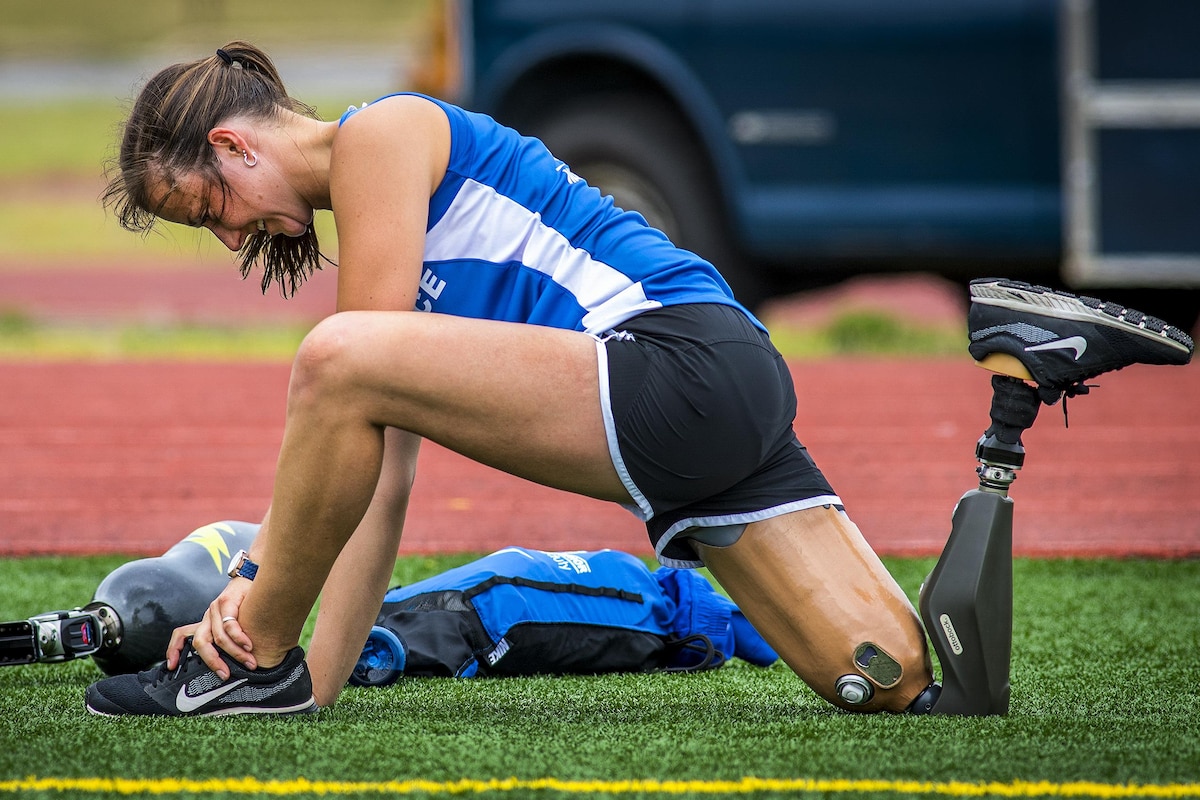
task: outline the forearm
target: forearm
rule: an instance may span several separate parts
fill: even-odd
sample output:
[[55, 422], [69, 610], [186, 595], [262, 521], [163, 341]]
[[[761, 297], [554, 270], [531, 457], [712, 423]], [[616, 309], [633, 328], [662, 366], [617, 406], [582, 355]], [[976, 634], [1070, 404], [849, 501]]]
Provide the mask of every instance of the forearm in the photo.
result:
[[[336, 562], [323, 593], [313, 636], [308, 653], [308, 662], [312, 678], [314, 695], [321, 706], [333, 705], [351, 673], [378, 613], [392, 573], [399, 537], [358, 537], [358, 532]], [[383, 548], [385, 538], [391, 540], [390, 555]]]
[[323, 589], [320, 607], [308, 655], [315, 696], [320, 706], [332, 705], [349, 677], [379, 611], [393, 572], [415, 469], [419, 438], [390, 428], [387, 432], [386, 456], [378, 488], [367, 513], [336, 561]]

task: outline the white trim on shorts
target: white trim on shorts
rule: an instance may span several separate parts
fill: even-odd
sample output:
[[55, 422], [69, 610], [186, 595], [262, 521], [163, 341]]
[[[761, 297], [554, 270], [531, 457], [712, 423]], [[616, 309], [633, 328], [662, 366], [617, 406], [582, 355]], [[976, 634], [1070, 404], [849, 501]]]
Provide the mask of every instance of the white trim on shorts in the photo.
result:
[[652, 518], [654, 514], [652, 506], [630, 476], [620, 451], [611, 405], [607, 351], [605, 343], [608, 337], [593, 336], [596, 342], [598, 366], [600, 401], [605, 432], [611, 461], [622, 483], [636, 505], [620, 504], [644, 522]]
[[676, 522], [661, 536], [655, 546], [655, 554], [658, 561], [665, 566], [680, 569], [690, 569], [704, 567], [703, 561], [676, 559], [663, 556], [663, 552], [675, 537], [686, 534], [690, 529], [749, 524], [796, 511], [831, 505], [842, 506], [842, 501], [835, 495], [821, 495], [814, 497], [790, 502], [758, 511], [723, 515], [687, 518]]

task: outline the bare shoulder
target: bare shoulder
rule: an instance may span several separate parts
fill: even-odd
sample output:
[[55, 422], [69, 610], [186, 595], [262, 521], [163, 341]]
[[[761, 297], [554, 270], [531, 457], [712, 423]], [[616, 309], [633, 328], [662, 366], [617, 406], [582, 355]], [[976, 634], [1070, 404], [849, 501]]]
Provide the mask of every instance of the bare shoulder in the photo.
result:
[[339, 129], [333, 143], [330, 170], [331, 193], [335, 194], [361, 184], [376, 187], [385, 178], [422, 190], [427, 198], [444, 178], [450, 155], [450, 123], [444, 111], [429, 99], [414, 95], [396, 95], [379, 100], [354, 113]]
[[415, 95], [397, 95], [387, 97], [370, 104], [353, 114], [340, 128], [334, 141], [333, 151], [335, 160], [355, 157], [365, 149], [367, 157], [379, 158], [381, 147], [391, 150], [438, 150], [441, 144], [448, 148], [449, 136], [449, 121], [445, 113], [437, 104], [426, 98]]

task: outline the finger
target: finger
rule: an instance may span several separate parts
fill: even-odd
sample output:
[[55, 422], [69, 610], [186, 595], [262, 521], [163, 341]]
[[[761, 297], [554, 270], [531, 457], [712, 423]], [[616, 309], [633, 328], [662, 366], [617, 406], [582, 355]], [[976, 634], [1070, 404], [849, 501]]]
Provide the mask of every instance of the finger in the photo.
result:
[[228, 590], [217, 597], [210, 606], [208, 617], [213, 621], [213, 634], [215, 643], [225, 652], [248, 669], [256, 669], [256, 661], [251, 654], [253, 643], [238, 621], [237, 616], [242, 601], [245, 595], [241, 592]]
[[174, 669], [178, 666], [179, 658], [183, 648], [185, 640], [190, 636], [193, 636], [196, 630], [199, 626], [199, 622], [179, 627], [173, 631], [166, 650], [166, 664], [169, 669]]
[[252, 644], [248, 636], [241, 627], [235, 616], [223, 614], [216, 629], [220, 631], [219, 635], [214, 637], [218, 646], [225, 652], [248, 669], [253, 669], [257, 666], [255, 658], [251, 653]]
[[214, 629], [219, 627], [219, 623], [214, 627], [212, 619], [212, 611], [211, 606], [193, 636], [192, 647], [204, 664], [223, 680], [229, 677], [229, 670], [228, 666], [221, 657], [218, 648], [214, 643]]

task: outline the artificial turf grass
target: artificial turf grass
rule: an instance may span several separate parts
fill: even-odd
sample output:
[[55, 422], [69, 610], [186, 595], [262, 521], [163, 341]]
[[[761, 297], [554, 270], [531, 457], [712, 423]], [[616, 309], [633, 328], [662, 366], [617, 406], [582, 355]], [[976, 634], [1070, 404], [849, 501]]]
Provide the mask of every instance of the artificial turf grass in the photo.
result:
[[[496, 778], [735, 780], [744, 776], [983, 782], [1025, 780], [1179, 784], [1200, 780], [1200, 671], [1196, 658], [1200, 624], [1193, 612], [1200, 597], [1200, 561], [1038, 561], [1016, 561], [1012, 711], [1006, 718], [967, 719], [853, 715], [834, 711], [779, 665], [763, 670], [739, 662], [705, 674], [478, 680], [408, 680], [391, 689], [352, 689], [316, 719], [237, 718], [218, 720], [102, 719], [83, 713], [81, 690], [101, 673], [88, 661], [0, 669], [0, 780], [24, 776], [230, 778], [390, 781], [417, 778], [439, 782]], [[104, 559], [31, 559], [0, 562], [0, 619], [15, 619], [39, 611], [85, 602], [99, 579], [122, 560]], [[467, 561], [469, 556], [402, 559], [396, 572], [403, 583]], [[888, 560], [889, 569], [914, 593], [931, 560]]]

